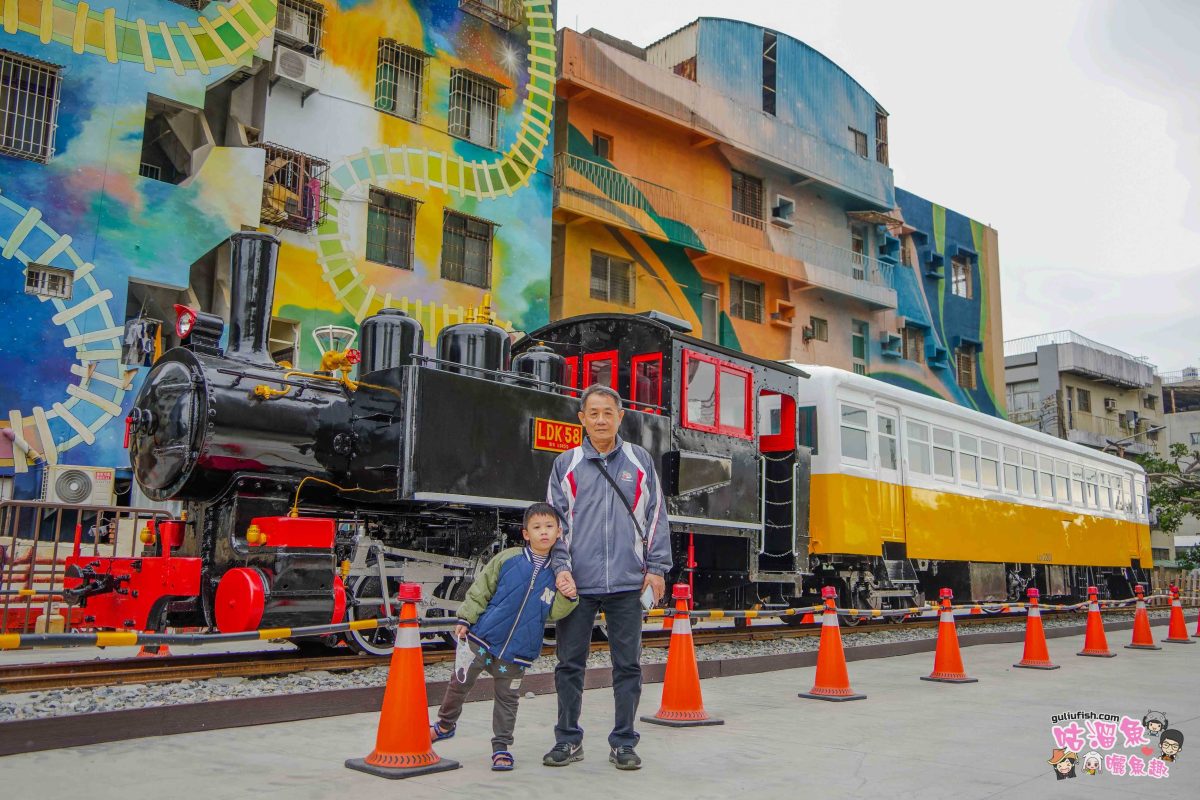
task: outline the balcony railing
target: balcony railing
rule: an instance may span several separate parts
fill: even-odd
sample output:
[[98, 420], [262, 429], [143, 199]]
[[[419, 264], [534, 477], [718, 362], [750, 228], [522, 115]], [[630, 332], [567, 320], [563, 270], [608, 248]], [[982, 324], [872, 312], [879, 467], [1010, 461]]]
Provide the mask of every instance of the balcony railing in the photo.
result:
[[881, 307], [895, 307], [894, 265], [735, 211], [731, 208], [699, 199], [572, 154], [560, 153], [555, 157], [555, 203], [562, 208], [636, 230], [643, 233], [862, 299]]
[[1004, 355], [1009, 356], [1035, 352], [1040, 346], [1051, 345], [1074, 344], [1103, 352], [1108, 355], [1148, 364], [1148, 358], [1144, 356], [1135, 356], [1095, 341], [1069, 330], [1063, 330], [1038, 335], [1004, 341]]

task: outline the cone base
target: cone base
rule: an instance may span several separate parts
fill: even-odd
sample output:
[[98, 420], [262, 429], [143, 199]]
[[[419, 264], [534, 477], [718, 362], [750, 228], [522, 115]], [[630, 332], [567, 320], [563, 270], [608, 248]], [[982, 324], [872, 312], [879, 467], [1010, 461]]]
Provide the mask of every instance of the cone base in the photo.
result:
[[1055, 665], [1048, 663], [1044, 664], [1032, 663], [1025, 663], [1015, 663], [1013, 666], [1017, 668], [1022, 668], [1046, 670], [1060, 669], [1060, 665]]
[[936, 677], [932, 675], [928, 676], [921, 676], [920, 679], [925, 681], [951, 683], [969, 683], [978, 682], [978, 679], [969, 677], [964, 675], [960, 677]]
[[369, 764], [362, 758], [345, 760], [345, 767], [379, 777], [395, 780], [457, 769], [462, 765], [458, 762], [441, 757], [436, 763], [419, 767], [405, 768], [394, 768], [380, 767]]
[[1197, 642], [1194, 639], [1190, 638], [1181, 639], [1167, 638], [1162, 641], [1169, 643], [1182, 644], [1193, 644]]
[[721, 725], [725, 724], [723, 720], [710, 717], [698, 720], [686, 720], [664, 719], [652, 716], [641, 716], [640, 721], [647, 723], [676, 728]]
[[1161, 650], [1162, 648], [1155, 645], [1150, 645], [1133, 644], [1129, 645], [1125, 645], [1125, 649], [1150, 650]]
[[806, 693], [798, 693], [798, 697], [811, 699], [815, 699], [835, 702], [839, 702], [866, 699], [866, 695], [859, 694], [839, 695], [818, 694], [811, 692]]
[[1081, 651], [1076, 654], [1077, 656], [1094, 657], [1109, 658], [1116, 657], [1116, 653], [1109, 651]]

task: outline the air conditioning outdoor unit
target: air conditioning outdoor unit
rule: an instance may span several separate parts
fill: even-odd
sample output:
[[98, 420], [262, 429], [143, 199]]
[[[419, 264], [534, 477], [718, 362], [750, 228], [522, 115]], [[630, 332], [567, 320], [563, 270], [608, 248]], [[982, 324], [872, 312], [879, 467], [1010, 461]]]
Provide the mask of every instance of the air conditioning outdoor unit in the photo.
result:
[[272, 77], [289, 83], [304, 91], [316, 91], [320, 89], [321, 78], [323, 73], [321, 62], [302, 53], [282, 45], [278, 45], [275, 49], [272, 71]]
[[1104, 405], [1106, 412], [1115, 412], [1117, 409], [1117, 400], [1114, 398], [1105, 398]]
[[310, 43], [309, 28], [310, 16], [301, 10], [281, 5], [277, 9], [276, 32], [294, 39], [302, 43]]
[[51, 465], [46, 467], [42, 485], [42, 500], [46, 502], [83, 506], [110, 506], [114, 504], [114, 472], [113, 468], [64, 465]]

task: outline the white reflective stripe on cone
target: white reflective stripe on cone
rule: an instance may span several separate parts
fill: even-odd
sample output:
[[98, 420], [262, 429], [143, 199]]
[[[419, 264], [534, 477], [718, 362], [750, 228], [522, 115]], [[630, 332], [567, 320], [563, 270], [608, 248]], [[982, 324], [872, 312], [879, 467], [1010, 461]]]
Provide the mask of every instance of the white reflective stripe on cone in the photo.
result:
[[1180, 607], [1181, 609], [1181, 604], [1179, 600], [1177, 599], [1172, 601], [1172, 607]]
[[838, 626], [837, 614], [826, 611], [823, 616], [822, 623], [823, 626]]
[[1100, 608], [1098, 602], [1092, 602], [1089, 607], [1089, 612], [1099, 612]]
[[396, 647], [405, 648], [420, 648], [420, 636], [418, 627], [401, 625], [397, 630]]
[[1037, 606], [1033, 606], [1028, 609], [1028, 617], [1040, 617], [1040, 608]]
[[939, 622], [949, 622], [953, 623], [955, 618], [953, 610], [949, 610], [940, 612]]
[[691, 626], [689, 617], [685, 616], [675, 617], [672, 623], [672, 635], [691, 635]]

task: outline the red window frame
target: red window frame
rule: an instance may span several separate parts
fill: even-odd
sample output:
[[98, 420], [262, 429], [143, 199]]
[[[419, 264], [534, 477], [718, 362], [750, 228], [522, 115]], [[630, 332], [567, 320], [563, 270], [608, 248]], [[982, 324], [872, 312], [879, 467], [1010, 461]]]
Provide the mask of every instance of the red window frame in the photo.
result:
[[[659, 414], [662, 404], [662, 382], [663, 374], [662, 370], [663, 356], [661, 352], [654, 352], [633, 356], [631, 360], [629, 395], [632, 410], [641, 411], [649, 413]], [[654, 388], [656, 396], [653, 401], [654, 407], [647, 406], [634, 402], [637, 398], [636, 387], [639, 365], [644, 364], [658, 364], [658, 376]]]
[[[751, 401], [753, 382], [751, 371], [715, 357], [689, 350], [683, 350], [683, 370], [680, 383], [682, 388], [682, 407], [680, 415], [683, 427], [691, 429], [728, 435], [749, 440], [753, 438], [753, 419]], [[716, 402], [714, 412], [715, 424], [711, 426], [693, 422], [688, 417], [688, 400], [687, 396], [689, 364], [692, 359], [712, 364], [715, 368], [714, 389]], [[744, 413], [742, 428], [721, 425], [721, 391], [720, 378], [723, 371], [744, 377], [745, 392], [743, 401]]]
[[618, 350], [611, 350], [603, 352], [584, 354], [583, 359], [583, 373], [581, 377], [582, 388], [586, 389], [590, 383], [591, 367], [594, 362], [607, 360], [611, 362], [611, 366], [609, 386], [619, 393], [618, 376]]
[[[577, 388], [578, 384], [578, 357], [571, 356], [564, 359], [565, 368], [567, 373], [566, 376], [565, 385], [572, 388]], [[568, 392], [569, 396], [578, 396], [578, 392]]]

